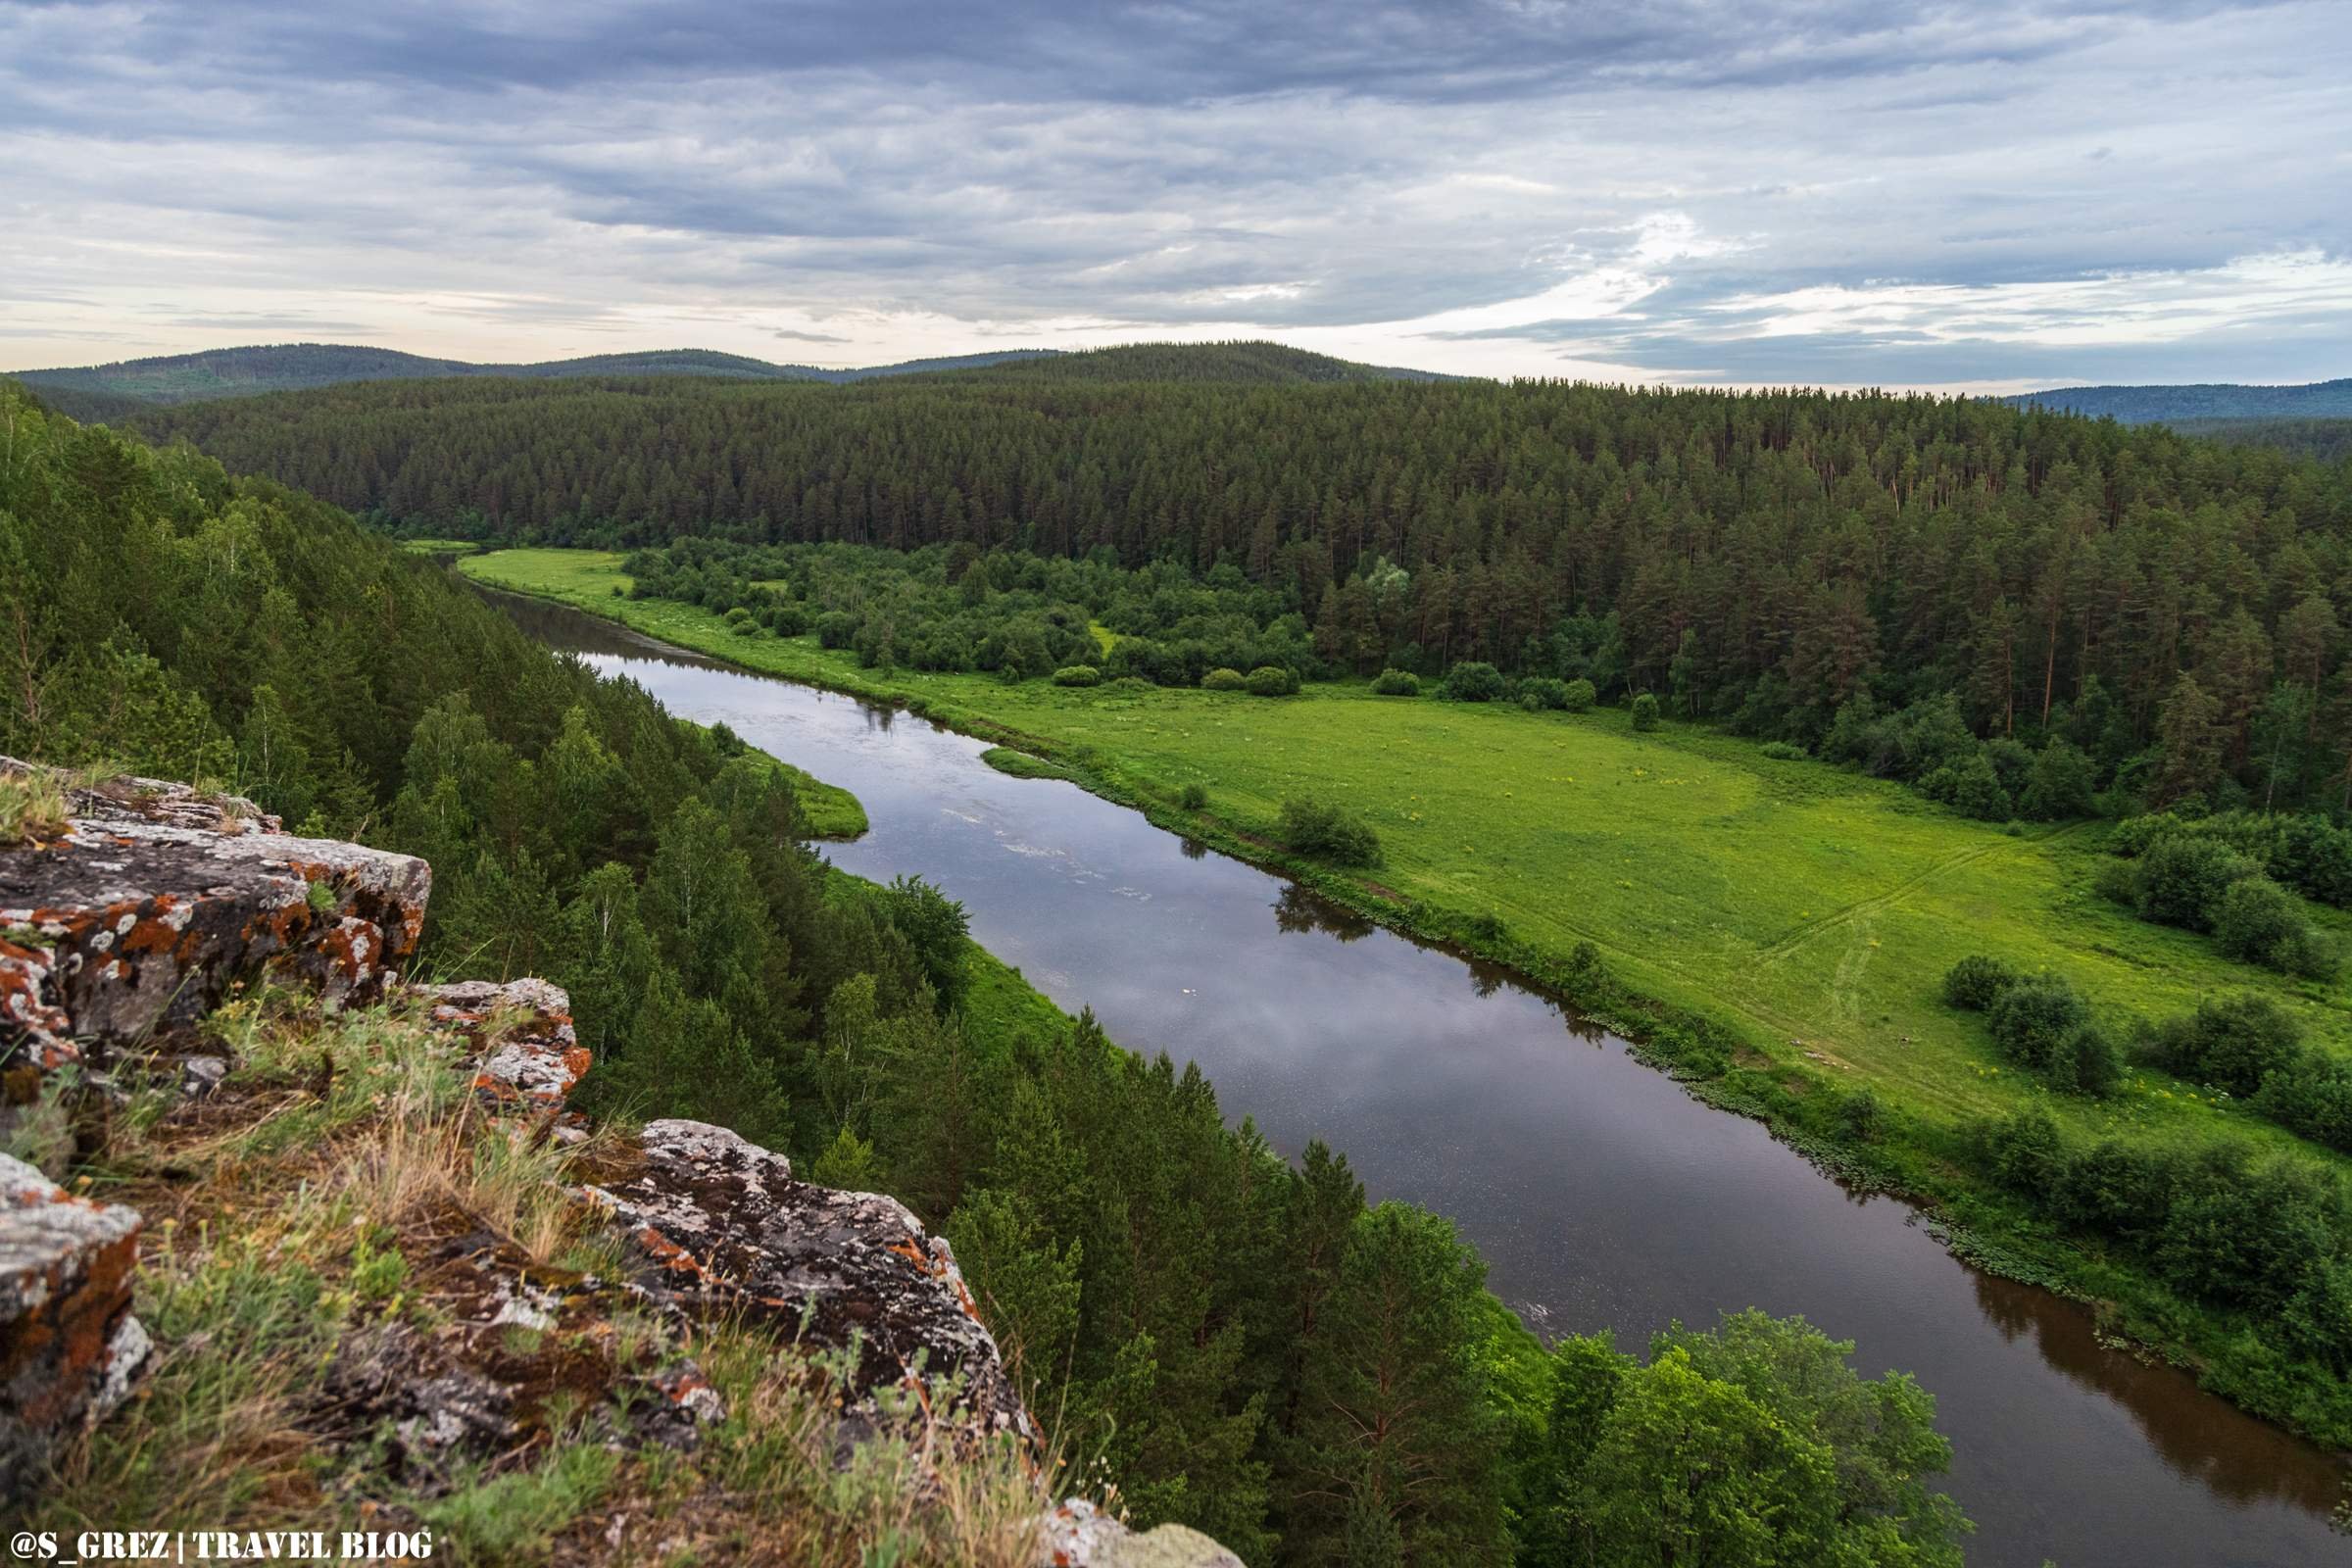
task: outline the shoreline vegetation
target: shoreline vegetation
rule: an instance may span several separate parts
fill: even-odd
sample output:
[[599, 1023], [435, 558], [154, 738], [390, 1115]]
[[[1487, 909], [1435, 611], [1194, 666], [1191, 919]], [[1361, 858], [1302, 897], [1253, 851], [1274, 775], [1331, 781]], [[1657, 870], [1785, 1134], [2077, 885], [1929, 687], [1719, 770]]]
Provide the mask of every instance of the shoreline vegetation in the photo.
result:
[[[1221, 852], [1292, 878], [1401, 934], [1503, 965], [1616, 1034], [1708, 1103], [1754, 1118], [1844, 1182], [1919, 1201], [1957, 1256], [2085, 1303], [2104, 1336], [2135, 1342], [2193, 1371], [2208, 1390], [2336, 1449], [2352, 1446], [2352, 1399], [2341, 1380], [2264, 1342], [2255, 1316], [2186, 1299], [2131, 1258], [2065, 1232], [1987, 1177], [1971, 1140], [1988, 1116], [2041, 1114], [2087, 1141], [2128, 1129], [2134, 1140], [2202, 1151], [2225, 1145], [2264, 1152], [2310, 1148], [2229, 1101], [2137, 1066], [2107, 1101], [2054, 1095], [2000, 1061], [1972, 1021], [1942, 1005], [1940, 980], [1951, 963], [1980, 951], [2069, 977], [2097, 1002], [2166, 1017], [2221, 991], [2269, 994], [2331, 1049], [2352, 1038], [2352, 1010], [2337, 990], [2230, 964], [2193, 935], [2141, 922], [2092, 890], [2102, 835], [2082, 823], [2017, 828], [1970, 822], [1898, 787], [1681, 722], [1648, 731], [1627, 712], [1531, 713], [1512, 707], [1376, 698], [1364, 681], [1318, 683], [1281, 702], [1211, 692], [1001, 683], [987, 676], [870, 670], [810, 637], [747, 636], [713, 612], [670, 601], [629, 599], [618, 553], [516, 547], [454, 563], [474, 583], [567, 605], [750, 670], [895, 706], [993, 744], [983, 760], [1010, 774], [1063, 778]], [[1376, 826], [1389, 853], [1384, 865], [1348, 872], [1285, 852], [1274, 824], [1289, 780], [1330, 795]], [[2315, 920], [2340, 933], [2352, 920], [2315, 906]], [[1320, 773], [1302, 760], [1341, 758]]]

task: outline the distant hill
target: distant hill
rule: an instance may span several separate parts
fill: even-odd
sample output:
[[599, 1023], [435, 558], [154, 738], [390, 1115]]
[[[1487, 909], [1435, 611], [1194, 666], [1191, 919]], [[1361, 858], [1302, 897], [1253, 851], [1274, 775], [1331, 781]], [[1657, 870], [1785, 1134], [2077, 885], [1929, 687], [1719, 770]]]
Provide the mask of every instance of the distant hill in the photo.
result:
[[1203, 343], [1143, 343], [1001, 364], [971, 373], [997, 378], [1183, 381], [1253, 384], [1336, 383], [1386, 380], [1450, 380], [1459, 378], [1427, 371], [1370, 366], [1265, 341], [1227, 341]]
[[59, 411], [81, 419], [119, 419], [141, 409], [368, 381], [486, 377], [542, 378], [691, 376], [744, 380], [847, 383], [884, 376], [993, 371], [1101, 379], [1193, 380], [1257, 383], [1440, 378], [1424, 372], [1369, 367], [1261, 341], [1212, 344], [1147, 344], [1073, 354], [1034, 349], [920, 359], [874, 367], [834, 368], [773, 363], [716, 351], [684, 349], [596, 356], [528, 364], [479, 364], [362, 346], [303, 343], [223, 349], [81, 367], [14, 372], [14, 377]]
[[2192, 418], [2166, 421], [2179, 433], [2240, 444], [2270, 447], [2293, 455], [2331, 464], [2352, 461], [2352, 417], [2315, 417], [2311, 418]]
[[2275, 386], [2217, 383], [2175, 385], [2070, 387], [2034, 392], [2000, 400], [2019, 408], [2035, 407], [2111, 417], [2123, 423], [2179, 422], [2189, 420], [2352, 417], [2352, 377], [2303, 385]]

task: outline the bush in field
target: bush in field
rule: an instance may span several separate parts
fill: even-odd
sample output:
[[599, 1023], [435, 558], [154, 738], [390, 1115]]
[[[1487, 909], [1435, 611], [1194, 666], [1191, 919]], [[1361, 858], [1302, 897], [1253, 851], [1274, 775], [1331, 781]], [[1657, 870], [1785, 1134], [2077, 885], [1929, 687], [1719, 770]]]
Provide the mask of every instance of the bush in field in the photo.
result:
[[1201, 676], [1200, 684], [1202, 689], [1212, 691], [1241, 691], [1247, 688], [1247, 678], [1238, 670], [1225, 667], [1218, 667], [1209, 670]]
[[1053, 684], [1065, 687], [1092, 687], [1101, 683], [1101, 671], [1093, 665], [1066, 665], [1055, 669], [1052, 676]]
[[1949, 1006], [1981, 1011], [1989, 1009], [2000, 995], [2021, 978], [2015, 969], [1999, 959], [1981, 955], [1964, 957], [1948, 970], [1943, 982], [1943, 999]]
[[2125, 1054], [2109, 1033], [2095, 1022], [2085, 1022], [2060, 1038], [2039, 1070], [2053, 1088], [2102, 1099], [2113, 1092], [2121, 1082], [2126, 1068]]
[[1633, 730], [1644, 732], [1657, 730], [1660, 723], [1661, 711], [1658, 700], [1653, 693], [1642, 693], [1634, 699], [1631, 710]]
[[1519, 701], [1524, 708], [1532, 711], [1566, 710], [1568, 699], [1567, 688], [1564, 682], [1550, 677], [1529, 677], [1521, 682], [1519, 688]]
[[2224, 892], [2232, 884], [2260, 874], [2259, 863], [2212, 838], [2183, 834], [2164, 834], [2150, 842], [2133, 864], [2133, 906], [2142, 919], [2208, 931]]
[[821, 647], [831, 651], [852, 647], [859, 627], [858, 616], [846, 612], [835, 611], [819, 614], [814, 623], [814, 630]]
[[2028, 818], [2037, 820], [2063, 820], [2092, 815], [2096, 808], [2095, 789], [2096, 765], [2084, 752], [2063, 739], [2053, 739], [2034, 755], [2025, 787], [2018, 797], [2019, 810]]
[[1965, 815], [1984, 821], [2002, 821], [2011, 814], [2012, 801], [2008, 790], [2003, 786], [1993, 760], [1982, 747], [1930, 772], [1920, 781], [1921, 792]]
[[1296, 694], [1299, 689], [1299, 681], [1296, 672], [1284, 666], [1274, 665], [1261, 665], [1250, 670], [1245, 679], [1246, 688], [1250, 694], [1265, 697], [1278, 697]]
[[1450, 668], [1441, 689], [1441, 695], [1448, 700], [1466, 702], [1490, 702], [1504, 696], [1506, 682], [1496, 666], [1483, 662], [1457, 662]]
[[2239, 1097], [2253, 1096], [2271, 1072], [2295, 1064], [2303, 1055], [2302, 1027], [2271, 999], [2250, 993], [2231, 998], [2205, 1000], [2193, 1013], [2178, 1015], [2144, 1032], [2137, 1044], [2138, 1054], [2150, 1064], [2186, 1081], [2218, 1087]]
[[1179, 796], [1180, 805], [1184, 809], [1197, 811], [1206, 808], [1208, 797], [1204, 786], [1196, 781], [1183, 786]]
[[1296, 796], [1282, 802], [1281, 819], [1284, 841], [1295, 851], [1345, 865], [1374, 865], [1381, 859], [1377, 833], [1368, 825], [1331, 802]]
[[2208, 913], [2217, 946], [2231, 956], [2292, 974], [2321, 979], [2330, 978], [2340, 966], [2340, 956], [2333, 942], [2311, 927], [2297, 899], [2265, 876], [2245, 877], [2227, 886]]
[[1420, 689], [1419, 679], [1410, 671], [1393, 668], [1384, 670], [1372, 683], [1371, 689], [1374, 694], [1385, 696], [1418, 696]]
[[2104, 1096], [2121, 1080], [2123, 1056], [2111, 1037], [2096, 1025], [2087, 1003], [2070, 982], [2059, 976], [2036, 976], [2018, 980], [2002, 989], [1989, 1007], [1991, 1034], [2008, 1058], [2044, 1076], [2056, 1089]]
[[1759, 748], [1761, 755], [1769, 759], [1781, 760], [1807, 760], [1810, 755], [1803, 747], [1785, 741], [1771, 741]]

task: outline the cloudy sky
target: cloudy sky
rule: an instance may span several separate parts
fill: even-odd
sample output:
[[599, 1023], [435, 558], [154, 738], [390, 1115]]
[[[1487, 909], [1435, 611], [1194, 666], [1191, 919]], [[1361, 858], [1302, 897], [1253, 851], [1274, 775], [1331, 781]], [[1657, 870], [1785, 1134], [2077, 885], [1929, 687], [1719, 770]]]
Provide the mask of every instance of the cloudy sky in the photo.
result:
[[338, 340], [492, 361], [689, 345], [830, 366], [997, 348], [1250, 335], [1383, 363], [1474, 373], [1692, 382], [1872, 384], [2001, 390], [2082, 381], [2307, 380], [2352, 374], [2352, 3], [1914, 4], [1914, 0], [1651, 0], [1647, 2], [1181, 0], [1158, 4], [485, 0], [0, 4], [0, 368], [28, 368], [251, 342]]

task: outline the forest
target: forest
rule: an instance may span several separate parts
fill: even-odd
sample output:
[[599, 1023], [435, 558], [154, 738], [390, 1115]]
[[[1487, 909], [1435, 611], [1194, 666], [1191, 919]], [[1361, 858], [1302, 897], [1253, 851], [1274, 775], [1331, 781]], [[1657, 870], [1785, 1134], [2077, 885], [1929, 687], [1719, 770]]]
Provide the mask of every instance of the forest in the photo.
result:
[[1928, 1396], [1900, 1374], [1864, 1382], [1818, 1330], [1749, 1314], [1663, 1334], [1638, 1358], [1596, 1336], [1541, 1347], [1483, 1287], [1483, 1266], [1440, 1216], [1367, 1199], [1341, 1154], [1316, 1147], [1287, 1163], [1246, 1123], [1228, 1127], [1199, 1071], [1120, 1052], [1092, 1022], [1009, 1024], [970, 999], [981, 964], [958, 907], [918, 879], [875, 889], [835, 877], [808, 846], [790, 776], [726, 733], [671, 719], [639, 689], [545, 653], [449, 576], [276, 480], [239, 478], [186, 448], [152, 450], [0, 390], [0, 752], [227, 785], [306, 831], [342, 834], [429, 857], [437, 870], [425, 968], [550, 976], [570, 990], [605, 1112], [710, 1118], [791, 1152], [815, 1180], [892, 1191], [944, 1227], [1065, 1451], [1098, 1460], [1139, 1520], [1186, 1520], [1252, 1557], [1285, 1562], [1957, 1562], [1965, 1522], [1930, 1485], [1949, 1457]]
[[2352, 789], [2352, 710], [2342, 621], [2352, 611], [2352, 466], [1987, 403], [1876, 395], [1640, 391], [1556, 383], [1411, 382], [1254, 385], [1242, 349], [1138, 350], [1137, 373], [1180, 354], [1193, 378], [1149, 382], [1065, 375], [1067, 361], [835, 388], [696, 383], [391, 382], [156, 412], [133, 421], [407, 530], [495, 542], [663, 546], [693, 536], [748, 544], [942, 545], [1181, 572], [1218, 592], [1244, 593], [1262, 632], [1304, 625], [1325, 667], [1440, 673], [1462, 660], [1657, 696], [1683, 713], [1808, 747], [1825, 742], [1857, 696], [1885, 714], [1950, 694], [1973, 733], [2034, 748], [2054, 734], [2098, 757], [2103, 773], [2154, 766], [2154, 793], [2343, 801]]

